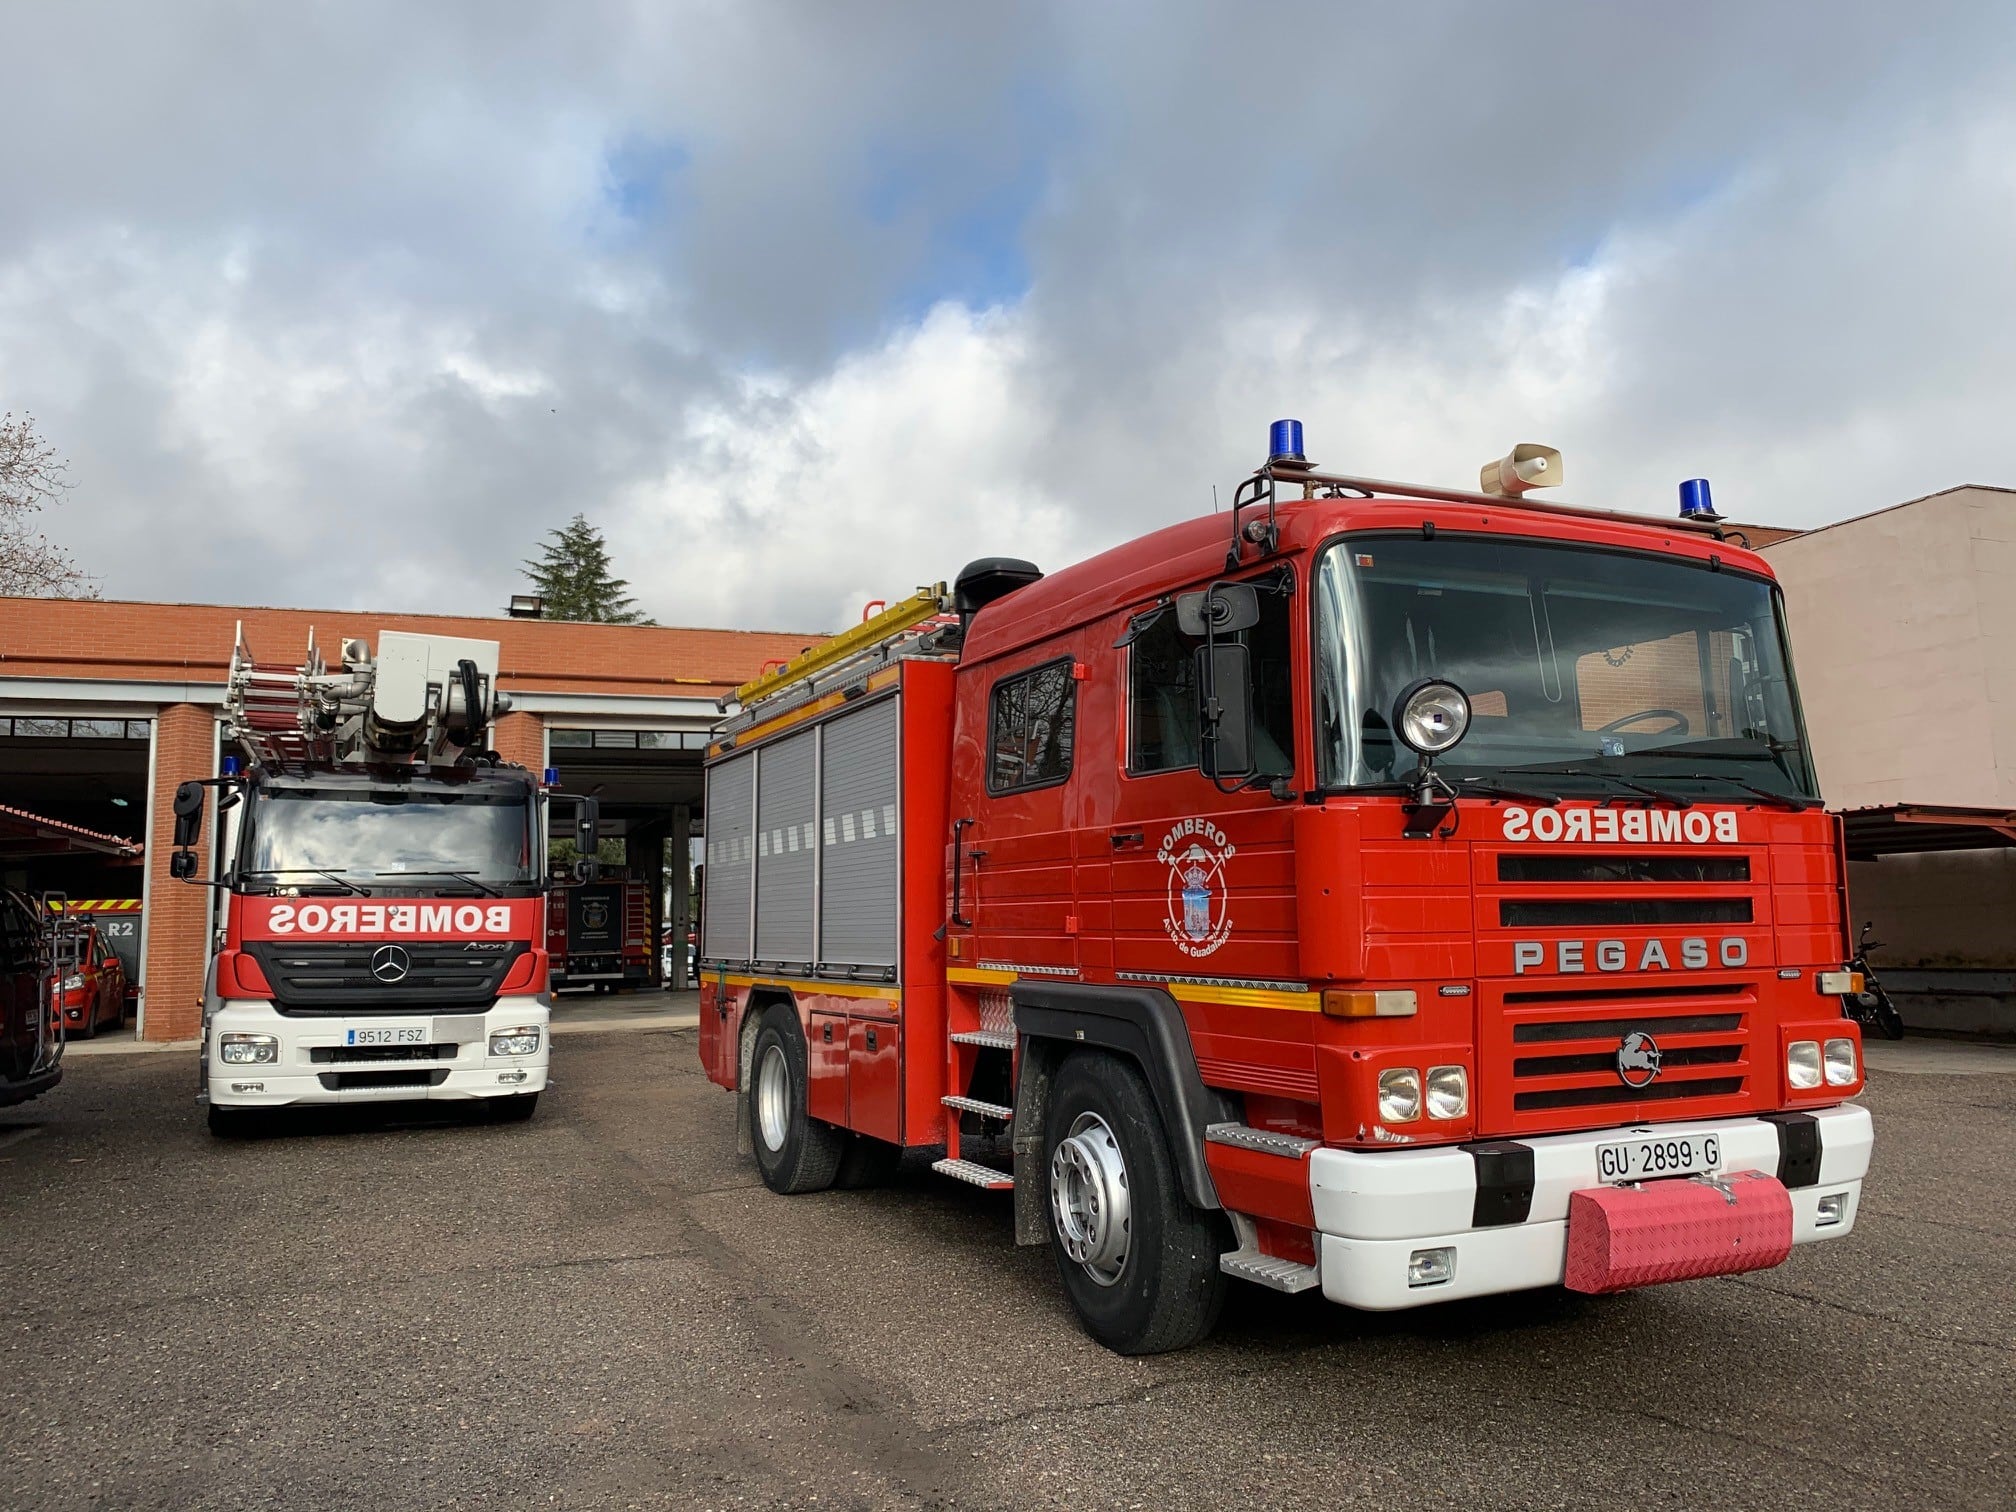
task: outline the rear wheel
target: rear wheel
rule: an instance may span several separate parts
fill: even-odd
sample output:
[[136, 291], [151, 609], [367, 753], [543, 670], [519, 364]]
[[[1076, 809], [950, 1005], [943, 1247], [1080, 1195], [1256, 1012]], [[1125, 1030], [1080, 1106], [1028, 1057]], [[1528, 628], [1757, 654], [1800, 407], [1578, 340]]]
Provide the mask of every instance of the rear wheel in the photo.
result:
[[1135, 1066], [1112, 1055], [1078, 1054], [1065, 1061], [1054, 1082], [1045, 1127], [1044, 1196], [1050, 1214], [1052, 1252], [1074, 1309], [1090, 1335], [1121, 1354], [1149, 1354], [1188, 1347], [1209, 1335], [1222, 1306], [1226, 1284], [1218, 1258], [1228, 1246], [1217, 1217], [1191, 1206], [1182, 1192], [1159, 1114], [1144, 1078]]
[[783, 1195], [823, 1190], [833, 1184], [847, 1142], [843, 1131], [809, 1116], [806, 1107], [806, 1053], [795, 1012], [780, 1005], [765, 1010], [753, 1047], [748, 1101], [750, 1133], [764, 1184]]

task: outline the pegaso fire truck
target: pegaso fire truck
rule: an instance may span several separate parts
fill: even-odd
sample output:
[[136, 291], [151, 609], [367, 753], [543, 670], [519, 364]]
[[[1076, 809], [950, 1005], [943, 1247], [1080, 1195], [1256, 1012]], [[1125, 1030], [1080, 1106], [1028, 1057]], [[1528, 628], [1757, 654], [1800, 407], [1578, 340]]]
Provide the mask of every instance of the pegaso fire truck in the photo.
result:
[[1299, 422], [1276, 424], [1270, 454], [1225, 512], [1158, 531], [1049, 576], [1022, 561], [990, 558], [746, 686], [709, 751], [701, 1051], [710, 1078], [738, 1094], [740, 1138], [775, 1192], [807, 1192], [888, 1164], [904, 1148], [942, 1146], [941, 1174], [1012, 1195], [1017, 1242], [1048, 1245], [1087, 1331], [1122, 1353], [1181, 1348], [1212, 1328], [1228, 1277], [1375, 1310], [1556, 1285], [1592, 1293], [1761, 1268], [1852, 1228], [1871, 1146], [1858, 1032], [1839, 1004], [1848, 989], [1842, 840], [1818, 800], [1793, 683], [1781, 600], [1767, 565], [1719, 523], [1705, 481], [1683, 484], [1679, 519], [1538, 503], [1528, 490], [1560, 477], [1559, 453], [1529, 445], [1486, 467], [1478, 492], [1325, 474], [1304, 459]]
[[550, 791], [554, 779], [499, 760], [486, 744], [509, 699], [497, 690], [497, 642], [381, 631], [375, 657], [364, 639], [343, 640], [339, 667], [327, 667], [312, 638], [300, 669], [259, 665], [240, 630], [224, 702], [228, 732], [249, 763], [227, 756], [222, 777], [179, 787], [174, 875], [193, 880], [206, 789], [219, 789], [222, 910], [206, 977], [199, 1093], [213, 1133], [237, 1132], [258, 1115], [283, 1107], [416, 1100], [482, 1100], [497, 1118], [529, 1118], [548, 1077], [546, 842], [553, 807], [570, 808], [584, 856], [594, 856], [595, 802]]

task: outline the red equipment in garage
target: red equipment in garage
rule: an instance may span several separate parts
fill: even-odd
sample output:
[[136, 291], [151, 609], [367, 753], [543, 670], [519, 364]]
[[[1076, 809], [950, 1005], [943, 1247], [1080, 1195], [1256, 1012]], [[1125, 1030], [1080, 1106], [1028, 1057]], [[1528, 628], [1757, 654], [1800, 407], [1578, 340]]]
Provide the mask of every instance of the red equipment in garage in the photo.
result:
[[[1126, 1353], [1181, 1347], [1211, 1328], [1227, 1276], [1379, 1310], [1564, 1282], [1597, 1288], [1741, 1270], [1851, 1228], [1870, 1146], [1858, 1033], [1839, 1008], [1847, 984], [1841, 837], [1814, 790], [1771, 570], [1719, 529], [1703, 481], [1683, 484], [1680, 520], [1618, 515], [1520, 498], [1560, 474], [1559, 454], [1527, 445], [1486, 468], [1482, 493], [1317, 473], [1303, 458], [1298, 423], [1278, 423], [1270, 460], [1238, 489], [1232, 512], [1166, 528], [1047, 578], [1026, 562], [989, 558], [743, 688], [709, 755], [700, 1051], [711, 1078], [739, 1093], [742, 1135], [774, 1191], [811, 1191], [912, 1148], [944, 1148], [938, 1172], [1014, 1195], [1017, 1241], [1048, 1243], [1087, 1330]], [[1676, 1265], [1649, 1263], [1635, 1246], [1656, 1227]]]

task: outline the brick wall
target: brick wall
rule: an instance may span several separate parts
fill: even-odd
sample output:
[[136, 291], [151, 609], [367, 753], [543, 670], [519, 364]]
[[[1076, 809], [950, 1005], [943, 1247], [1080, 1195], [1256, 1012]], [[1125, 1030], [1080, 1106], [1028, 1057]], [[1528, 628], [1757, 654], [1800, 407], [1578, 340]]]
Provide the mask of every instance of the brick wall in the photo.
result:
[[546, 721], [538, 714], [506, 714], [490, 732], [490, 746], [503, 758], [536, 773], [546, 764]]
[[[146, 961], [142, 972], [145, 1037], [151, 1041], [187, 1040], [200, 1034], [202, 990], [208, 954], [206, 936], [211, 889], [172, 879], [168, 870], [174, 835], [173, 795], [178, 782], [213, 776], [216, 751], [215, 716], [209, 708], [186, 703], [164, 706], [156, 719], [155, 792], [147, 852], [149, 881]], [[213, 839], [216, 816], [214, 793], [205, 805], [204, 838]], [[208, 856], [207, 845], [198, 854]]]

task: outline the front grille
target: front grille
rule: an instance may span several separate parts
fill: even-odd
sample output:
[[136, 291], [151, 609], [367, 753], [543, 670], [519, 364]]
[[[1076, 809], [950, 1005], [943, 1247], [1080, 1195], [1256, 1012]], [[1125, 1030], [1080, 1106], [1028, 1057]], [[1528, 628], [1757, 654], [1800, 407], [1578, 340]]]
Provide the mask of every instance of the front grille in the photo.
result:
[[401, 1068], [382, 1070], [319, 1073], [318, 1080], [324, 1089], [329, 1090], [404, 1087], [439, 1087], [449, 1074], [448, 1069]]
[[[417, 1007], [481, 1011], [493, 1005], [499, 988], [518, 958], [530, 948], [523, 940], [500, 947], [453, 941], [332, 941], [304, 942], [266, 940], [245, 945], [272, 984], [274, 1005], [282, 1012], [302, 1015], [402, 1011]], [[387, 944], [397, 944], [409, 957], [406, 975], [393, 984], [382, 981], [373, 971], [374, 955]]]
[[1498, 880], [1537, 883], [1747, 883], [1752, 876], [1748, 856], [1718, 857], [1679, 855], [1591, 855], [1509, 852], [1498, 855]]
[[[1491, 1042], [1485, 1063], [1510, 1068], [1488, 1099], [1495, 1132], [1516, 1133], [1615, 1122], [1639, 1109], [1645, 1117], [1709, 1116], [1743, 1110], [1752, 1100], [1752, 1031], [1758, 1006], [1755, 982], [1731, 979], [1717, 982], [1636, 986], [1620, 982], [1603, 989], [1503, 992], [1485, 1038]], [[1659, 1051], [1657, 1076], [1642, 1086], [1629, 1085], [1619, 1067], [1620, 1051], [1634, 1034], [1648, 1036]]]
[[1549, 927], [1582, 925], [1615, 926], [1749, 923], [1753, 918], [1753, 902], [1748, 896], [1731, 898], [1700, 898], [1678, 899], [1612, 898], [1500, 899], [1500, 924], [1506, 927]]
[[335, 1046], [310, 1048], [310, 1059], [312, 1064], [344, 1064], [450, 1060], [456, 1057], [460, 1047], [454, 1043], [390, 1046]]

